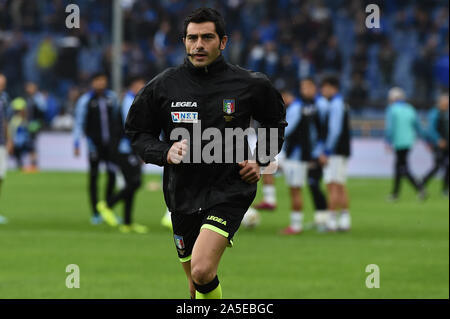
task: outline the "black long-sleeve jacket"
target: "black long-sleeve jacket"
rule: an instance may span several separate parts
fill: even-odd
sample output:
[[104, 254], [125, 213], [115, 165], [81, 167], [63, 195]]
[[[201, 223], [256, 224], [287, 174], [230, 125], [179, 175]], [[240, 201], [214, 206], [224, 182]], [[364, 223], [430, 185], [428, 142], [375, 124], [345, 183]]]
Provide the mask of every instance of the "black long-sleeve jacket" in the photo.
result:
[[[208, 163], [200, 156], [205, 145], [222, 147], [222, 154], [215, 147], [213, 153], [225, 159], [225, 141], [212, 136], [199, 136], [209, 128], [217, 128], [224, 138], [226, 128], [240, 128], [244, 130], [249, 127], [251, 117], [260, 122], [262, 128], [274, 128], [278, 133], [277, 154], [281, 149], [284, 139], [284, 129], [287, 124], [285, 120], [285, 107], [281, 96], [265, 75], [243, 69], [225, 62], [221, 55], [207, 67], [198, 68], [193, 66], [187, 58], [181, 66], [168, 69], [151, 80], [137, 95], [131, 107], [126, 120], [125, 129], [134, 149], [145, 162], [164, 166], [163, 189], [166, 203], [170, 211], [174, 213], [190, 214], [201, 211], [222, 203], [232, 206], [247, 208], [256, 196], [256, 184], [249, 184], [241, 180], [239, 173], [238, 158], [231, 163], [219, 161]], [[190, 135], [188, 138], [190, 163], [167, 164], [167, 153], [173, 143], [184, 138], [182, 135], [171, 140], [170, 136], [175, 128], [185, 128]], [[266, 134], [267, 150], [271, 134]], [[161, 129], [165, 137], [162, 142], [159, 138]], [[231, 143], [233, 154], [236, 154], [236, 145]], [[200, 125], [201, 131], [195, 129]], [[260, 139], [256, 148], [260, 147]], [[258, 162], [264, 162], [257, 157]], [[247, 152], [244, 159], [248, 158]]]

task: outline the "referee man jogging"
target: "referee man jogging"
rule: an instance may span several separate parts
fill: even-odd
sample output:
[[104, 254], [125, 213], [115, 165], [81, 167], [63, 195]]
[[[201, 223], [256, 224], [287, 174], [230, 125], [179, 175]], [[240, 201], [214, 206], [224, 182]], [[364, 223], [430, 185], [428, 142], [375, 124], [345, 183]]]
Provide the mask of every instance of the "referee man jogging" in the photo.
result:
[[[280, 94], [272, 85], [265, 75], [249, 71], [227, 63], [220, 52], [225, 49], [228, 39], [225, 33], [225, 24], [219, 12], [209, 8], [198, 8], [185, 19], [183, 39], [187, 55], [183, 65], [168, 69], [151, 80], [135, 99], [128, 115], [125, 128], [134, 148], [145, 162], [164, 166], [163, 188], [166, 205], [172, 213], [173, 233], [178, 255], [188, 279], [191, 299], [222, 299], [222, 290], [216, 273], [225, 248], [233, 244], [233, 235], [239, 228], [242, 218], [254, 199], [261, 166], [269, 165], [281, 148], [284, 140], [285, 116], [285, 107]], [[257, 143], [256, 162], [249, 157], [248, 139], [244, 137], [244, 149], [234, 142], [240, 138], [236, 135], [231, 139], [226, 138], [227, 131], [247, 130], [251, 117], [257, 120], [266, 134], [260, 134]], [[180, 138], [174, 134], [182, 129], [190, 133], [189, 138]], [[159, 138], [162, 129], [166, 138], [163, 142]], [[208, 160], [212, 150], [214, 161]], [[233, 161], [226, 159], [232, 153]]]

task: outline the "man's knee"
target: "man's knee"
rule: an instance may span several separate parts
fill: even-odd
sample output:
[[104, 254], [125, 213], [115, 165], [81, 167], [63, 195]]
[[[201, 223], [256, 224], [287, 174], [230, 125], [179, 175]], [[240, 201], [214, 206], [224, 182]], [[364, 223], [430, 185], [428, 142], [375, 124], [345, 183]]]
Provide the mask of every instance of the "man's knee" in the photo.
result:
[[202, 285], [204, 285], [210, 282], [215, 278], [216, 274], [214, 271], [213, 267], [209, 265], [206, 263], [192, 263], [191, 268], [191, 277], [193, 281], [197, 284]]

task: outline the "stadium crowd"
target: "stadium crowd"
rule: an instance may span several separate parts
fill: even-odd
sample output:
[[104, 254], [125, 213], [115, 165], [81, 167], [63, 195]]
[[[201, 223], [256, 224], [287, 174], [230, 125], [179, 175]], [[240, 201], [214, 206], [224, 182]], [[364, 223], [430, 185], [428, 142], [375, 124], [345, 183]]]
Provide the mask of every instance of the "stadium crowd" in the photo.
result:
[[[430, 109], [440, 89], [449, 87], [448, 52], [448, 2], [438, 0], [422, 2], [401, 0], [389, 1], [347, 1], [253, 0], [193, 1], [171, 0], [156, 1], [148, 0], [127, 0], [122, 2], [124, 13], [123, 69], [125, 78], [141, 73], [149, 79], [166, 68], [181, 63], [185, 54], [181, 39], [181, 23], [180, 16], [184, 16], [194, 8], [203, 5], [217, 7], [224, 15], [231, 44], [224, 54], [230, 62], [250, 69], [265, 72], [280, 88], [287, 82], [295, 87], [300, 78], [331, 73], [339, 73], [343, 94], [355, 113], [370, 106], [385, 106], [388, 88], [400, 84], [405, 90], [408, 98], [414, 101], [415, 106]], [[99, 72], [110, 73], [111, 53], [112, 8], [109, 0], [46, 0], [40, 1], [0, 0], [0, 71], [8, 80], [8, 93], [12, 99], [26, 94], [26, 82], [37, 83], [45, 104], [43, 128], [70, 129], [73, 124], [72, 117], [76, 100], [88, 88], [90, 75]], [[377, 4], [381, 7], [381, 24], [379, 29], [368, 29], [365, 25], [366, 16], [365, 7], [369, 2]], [[65, 28], [66, 6], [70, 3], [79, 4], [81, 24], [79, 29]]]

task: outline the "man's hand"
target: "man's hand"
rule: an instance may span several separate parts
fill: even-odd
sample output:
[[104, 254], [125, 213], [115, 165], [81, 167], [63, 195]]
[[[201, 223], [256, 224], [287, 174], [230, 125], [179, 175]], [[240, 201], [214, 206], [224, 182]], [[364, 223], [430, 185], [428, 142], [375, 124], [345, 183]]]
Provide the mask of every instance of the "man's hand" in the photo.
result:
[[238, 163], [241, 169], [239, 172], [240, 175], [242, 180], [249, 184], [257, 183], [259, 181], [260, 177], [260, 166], [255, 162], [250, 162], [246, 159], [245, 161]]
[[186, 156], [188, 147], [186, 138], [180, 142], [176, 142], [172, 145], [167, 154], [167, 162], [170, 164], [179, 164], [183, 159]]
[[438, 144], [439, 148], [444, 149], [447, 147], [447, 143], [446, 140], [442, 139], [441, 138], [438, 142]]
[[326, 166], [328, 162], [328, 158], [325, 154], [321, 154], [323, 155], [320, 155], [318, 159], [319, 163], [322, 167]]
[[80, 148], [79, 147], [75, 147], [74, 150], [74, 155], [75, 157], [79, 157], [80, 153]]

